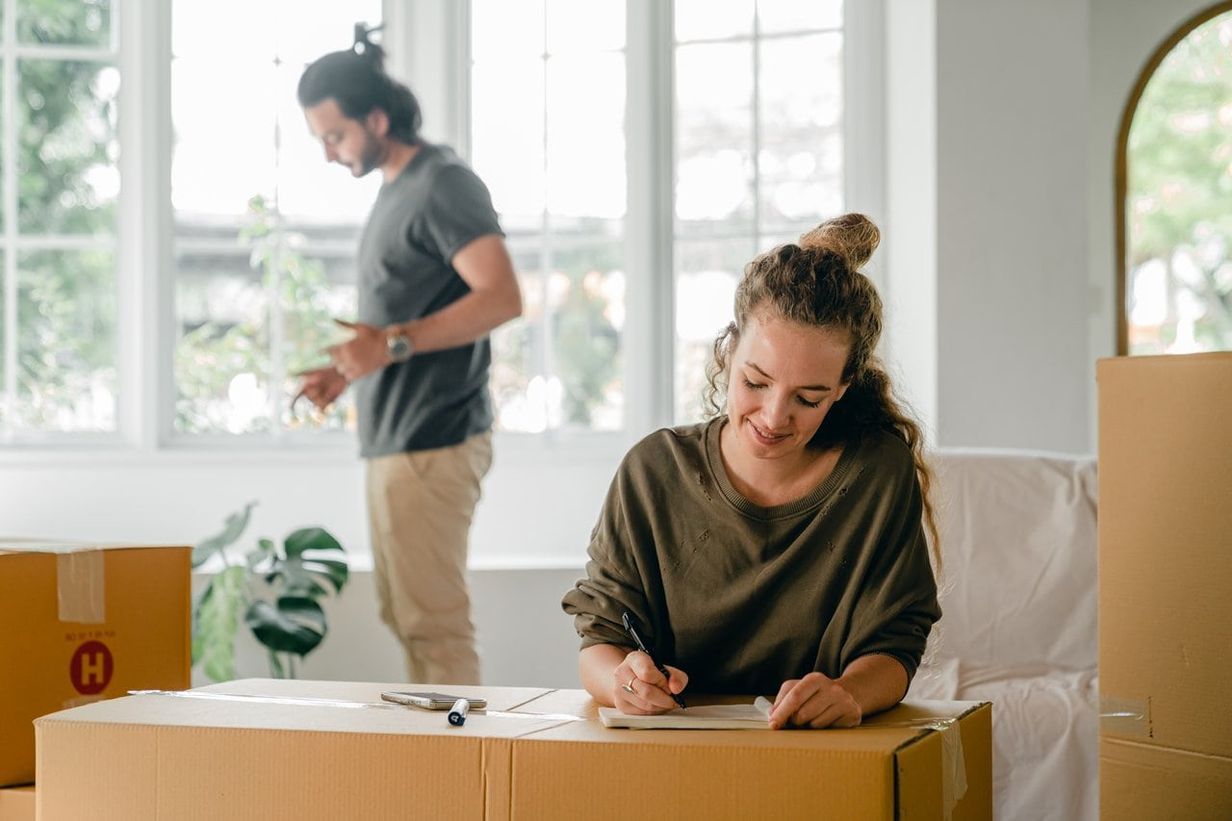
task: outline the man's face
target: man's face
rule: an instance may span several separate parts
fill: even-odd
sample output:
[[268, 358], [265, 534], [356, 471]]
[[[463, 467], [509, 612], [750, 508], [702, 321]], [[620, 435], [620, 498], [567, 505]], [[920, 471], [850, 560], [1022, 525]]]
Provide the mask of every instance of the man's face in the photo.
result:
[[379, 165], [385, 153], [384, 135], [379, 132], [383, 115], [375, 109], [363, 122], [345, 116], [333, 98], [329, 98], [305, 109], [305, 116], [312, 134], [321, 141], [324, 148], [326, 160], [347, 166], [355, 178], [364, 176]]

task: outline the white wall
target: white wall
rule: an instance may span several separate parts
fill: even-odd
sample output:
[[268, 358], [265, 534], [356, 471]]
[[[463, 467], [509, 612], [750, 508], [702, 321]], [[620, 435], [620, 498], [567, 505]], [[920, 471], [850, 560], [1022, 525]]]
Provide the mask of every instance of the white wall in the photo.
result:
[[939, 0], [937, 7], [937, 175], [939, 442], [947, 446], [1010, 446], [1082, 453], [1094, 447], [1088, 422], [1088, 312], [1086, 170], [1088, 85], [1087, 6], [1074, 0]]
[[[559, 607], [561, 597], [581, 575], [579, 570], [529, 569], [525, 570], [473, 570], [470, 580], [483, 680], [507, 686], [578, 687], [577, 656], [579, 641], [568, 618]], [[323, 602], [331, 630], [324, 643], [306, 659], [298, 677], [307, 679], [406, 682], [401, 647], [377, 617], [372, 573], [365, 571], [354, 575], [341, 597]], [[240, 677], [265, 677], [270, 675], [264, 651], [245, 630], [237, 643], [237, 672]], [[209, 683], [199, 670], [194, 670], [194, 686]], [[200, 585], [202, 577], [194, 577], [194, 585]]]

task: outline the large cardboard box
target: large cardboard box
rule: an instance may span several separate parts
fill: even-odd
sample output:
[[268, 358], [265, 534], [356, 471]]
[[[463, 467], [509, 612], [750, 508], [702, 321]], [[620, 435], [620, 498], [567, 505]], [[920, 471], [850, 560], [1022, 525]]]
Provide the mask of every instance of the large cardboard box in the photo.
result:
[[856, 729], [821, 731], [702, 731], [605, 729], [597, 722], [594, 704], [583, 692], [521, 688], [449, 687], [449, 691], [488, 698], [488, 712], [471, 714], [463, 727], [451, 727], [443, 714], [384, 704], [378, 698], [383, 689], [407, 689], [407, 685], [259, 680], [245, 680], [172, 695], [141, 695], [77, 708], [38, 720], [39, 819], [267, 818], [593, 819], [643, 817], [684, 818], [991, 819], [991, 712], [989, 704], [945, 702], [903, 705]]
[[146, 688], [182, 689], [190, 685], [190, 547], [93, 546], [84, 544], [0, 541], [0, 660], [0, 740], [0, 785], [28, 783], [35, 778], [35, 744], [33, 720], [41, 715]]
[[[1097, 367], [1099, 394], [1099, 655], [1101, 702], [1101, 802], [1104, 818], [1232, 818], [1232, 709], [1228, 708], [1227, 686], [1232, 680], [1232, 622], [1227, 607], [1232, 580], [1232, 353], [1179, 356], [1133, 357], [1101, 360]], [[1181, 800], [1204, 811], [1182, 810]]]

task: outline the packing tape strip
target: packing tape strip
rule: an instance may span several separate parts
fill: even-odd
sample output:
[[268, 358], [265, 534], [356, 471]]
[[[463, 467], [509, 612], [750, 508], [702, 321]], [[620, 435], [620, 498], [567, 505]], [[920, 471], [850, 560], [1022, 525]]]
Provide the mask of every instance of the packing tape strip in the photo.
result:
[[965, 795], [968, 786], [965, 767], [965, 761], [961, 737], [961, 731], [957, 720], [951, 718], [933, 722], [929, 727], [941, 734], [943, 750], [943, 780], [942, 787], [943, 817], [949, 821], [958, 802]]
[[94, 548], [56, 553], [58, 613], [60, 622], [100, 624], [106, 621], [105, 604], [104, 556], [102, 550]]
[[1149, 700], [1138, 700], [1107, 696], [1100, 696], [1100, 731], [1123, 736], [1140, 737], [1151, 737], [1150, 705]]
[[[335, 699], [217, 693], [194, 691], [146, 690], [129, 690], [127, 695], [149, 695], [225, 701], [291, 705], [307, 705], [349, 708], [370, 708], [402, 711], [413, 709], [399, 704], [363, 702]], [[546, 713], [519, 713], [504, 711], [475, 709], [470, 711], [470, 715], [509, 717], [525, 719], [539, 719], [581, 721], [588, 720], [583, 717], [570, 714]]]
[[966, 793], [968, 786], [960, 726], [957, 718], [949, 717], [922, 717], [909, 720], [863, 724], [858, 726], [872, 729], [887, 727], [900, 727], [928, 729], [939, 733], [942, 741], [942, 787], [943, 819], [952, 819], [953, 810]]

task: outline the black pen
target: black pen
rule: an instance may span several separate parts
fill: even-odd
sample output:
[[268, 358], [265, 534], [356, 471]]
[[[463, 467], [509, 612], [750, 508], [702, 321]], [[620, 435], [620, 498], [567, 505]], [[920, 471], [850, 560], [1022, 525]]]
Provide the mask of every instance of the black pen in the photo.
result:
[[[670, 675], [665, 666], [654, 660], [653, 656], [649, 651], [634, 627], [631, 614], [627, 611], [623, 611], [621, 616], [623, 625], [626, 631], [634, 641], [640, 651], [651, 657], [656, 668], [670, 683]], [[682, 697], [678, 694], [672, 694], [672, 697], [681, 708], [685, 709], [686, 705]]]

